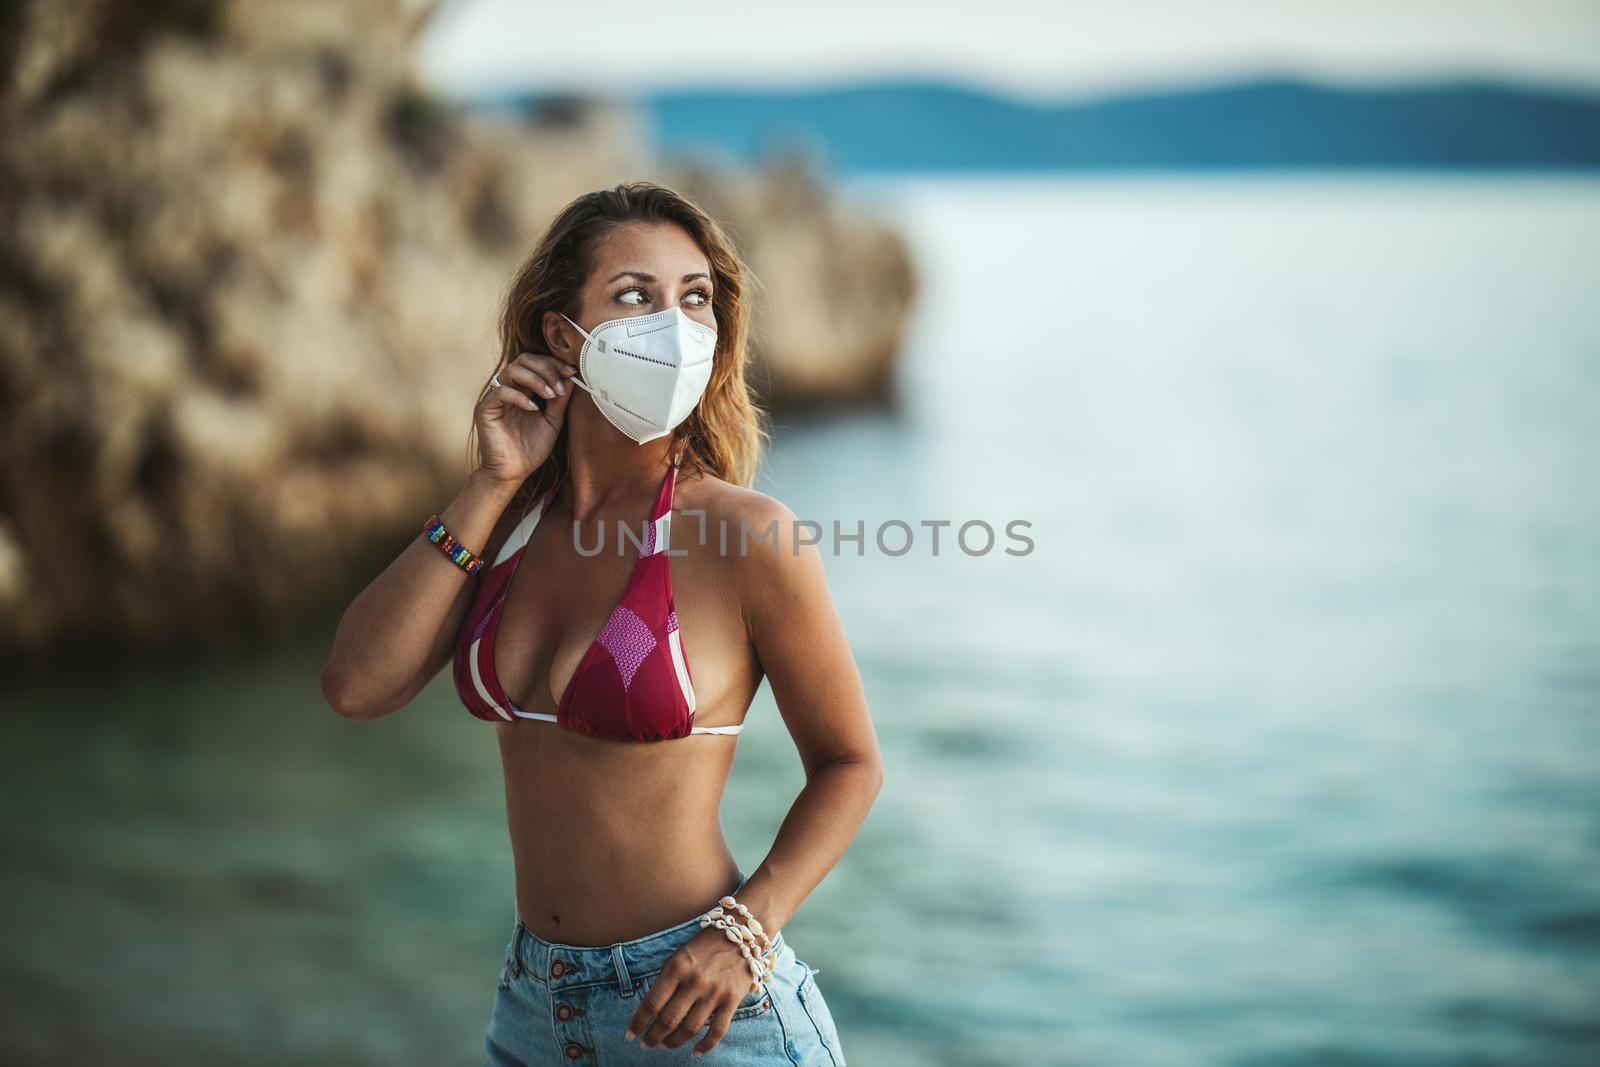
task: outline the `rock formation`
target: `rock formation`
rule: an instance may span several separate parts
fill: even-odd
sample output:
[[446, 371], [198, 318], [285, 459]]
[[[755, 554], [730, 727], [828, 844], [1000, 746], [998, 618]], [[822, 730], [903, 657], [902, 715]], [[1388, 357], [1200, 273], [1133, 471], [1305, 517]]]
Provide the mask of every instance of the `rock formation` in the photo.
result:
[[647, 157], [628, 111], [594, 104], [538, 124], [459, 113], [415, 83], [410, 52], [429, 7], [389, 0], [342, 2], [39, 0], [0, 17], [6, 63], [0, 108], [0, 210], [0, 655], [44, 651], [72, 641], [129, 650], [282, 627], [352, 593], [461, 484], [473, 401], [496, 356], [494, 314], [510, 272], [554, 212], [578, 193], [630, 177], [649, 177], [684, 190], [725, 221], [769, 295], [757, 309], [758, 380], [779, 405], [882, 398], [913, 288], [903, 243], [873, 220], [844, 216], [804, 168], [780, 167], [757, 174], [661, 165]]

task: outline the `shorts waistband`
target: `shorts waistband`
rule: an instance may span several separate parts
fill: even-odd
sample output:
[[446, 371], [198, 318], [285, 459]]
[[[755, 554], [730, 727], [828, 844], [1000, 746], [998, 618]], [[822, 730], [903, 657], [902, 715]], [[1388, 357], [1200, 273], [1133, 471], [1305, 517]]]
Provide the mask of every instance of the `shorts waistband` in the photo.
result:
[[[700, 915], [641, 937], [604, 946], [576, 946], [545, 940], [528, 929], [518, 913], [509, 954], [514, 968], [526, 970], [531, 978], [549, 987], [552, 992], [600, 984], [615, 984], [623, 996], [630, 996], [680, 948], [682, 944], [698, 933]], [[749, 878], [741, 870], [737, 887], [729, 892], [736, 895]], [[773, 946], [781, 952], [783, 943], [780, 931], [773, 936]]]

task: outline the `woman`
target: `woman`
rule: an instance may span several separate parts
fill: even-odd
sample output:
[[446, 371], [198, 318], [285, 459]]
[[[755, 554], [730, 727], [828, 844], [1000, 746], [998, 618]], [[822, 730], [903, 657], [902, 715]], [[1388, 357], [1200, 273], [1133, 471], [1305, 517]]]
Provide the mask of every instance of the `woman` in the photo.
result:
[[[749, 488], [764, 437], [746, 385], [749, 276], [720, 227], [690, 201], [663, 187], [637, 181], [580, 197], [561, 213], [513, 279], [501, 324], [502, 358], [474, 412], [478, 462], [461, 492], [345, 612], [322, 683], [339, 714], [366, 722], [403, 708], [451, 659], [461, 702], [498, 731], [515, 868], [517, 916], [486, 1039], [488, 1064], [657, 1063], [702, 1055], [706, 1064], [845, 1064], [836, 1028], [813, 974], [778, 932], [846, 850], [880, 788], [883, 767], [859, 677], [826, 585], [820, 556], [783, 505]], [[768, 680], [808, 778], [764, 861], [746, 877], [722, 837], [718, 809], [742, 721], [763, 676]]]

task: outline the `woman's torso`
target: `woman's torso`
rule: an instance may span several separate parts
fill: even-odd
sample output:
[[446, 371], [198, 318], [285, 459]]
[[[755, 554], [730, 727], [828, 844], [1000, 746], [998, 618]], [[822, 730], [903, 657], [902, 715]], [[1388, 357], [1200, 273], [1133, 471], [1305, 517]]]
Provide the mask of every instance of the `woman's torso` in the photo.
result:
[[[739, 870], [720, 830], [719, 807], [738, 735], [695, 734], [666, 741], [620, 741], [527, 719], [496, 725], [504, 770], [508, 820], [515, 864], [517, 912], [531, 932], [565, 944], [601, 945], [640, 936], [680, 921], [724, 892]], [[581, 546], [592, 553], [603, 523], [605, 548], [594, 556], [580, 554], [568, 505], [553, 499], [534, 531], [501, 610], [493, 657], [500, 684], [516, 705], [529, 711], [554, 712], [558, 698], [628, 585], [637, 552], [631, 541], [618, 546], [618, 519], [637, 535], [650, 509], [648, 496], [622, 512], [600, 514], [584, 523]], [[736, 488], [684, 472], [678, 478], [673, 503], [670, 573], [684, 652], [693, 673], [697, 726], [741, 723], [762, 676], [743, 621], [733, 555], [721, 553], [716, 532]], [[702, 524], [694, 510], [705, 509], [707, 537], [701, 538]]]

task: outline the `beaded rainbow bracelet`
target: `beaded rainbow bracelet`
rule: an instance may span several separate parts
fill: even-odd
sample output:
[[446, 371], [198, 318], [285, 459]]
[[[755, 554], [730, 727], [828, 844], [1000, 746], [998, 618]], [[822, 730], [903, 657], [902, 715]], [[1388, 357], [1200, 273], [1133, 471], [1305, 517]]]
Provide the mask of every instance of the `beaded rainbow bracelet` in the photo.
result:
[[439, 548], [442, 553], [469, 574], [475, 574], [484, 565], [484, 560], [459, 543], [448, 531], [443, 524], [438, 514], [434, 514], [425, 524], [423, 531], [428, 540]]

